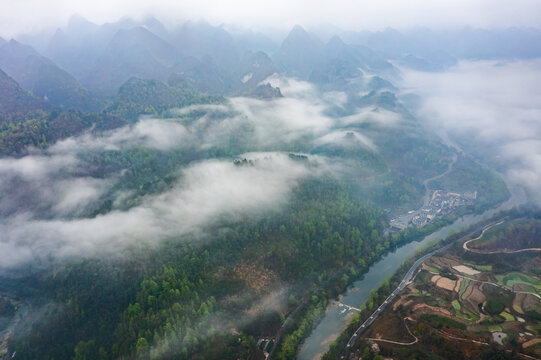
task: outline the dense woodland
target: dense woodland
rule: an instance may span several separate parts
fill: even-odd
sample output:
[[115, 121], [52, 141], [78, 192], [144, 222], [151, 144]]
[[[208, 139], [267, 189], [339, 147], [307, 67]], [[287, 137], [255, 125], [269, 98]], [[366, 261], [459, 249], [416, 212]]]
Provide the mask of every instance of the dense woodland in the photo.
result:
[[[276, 274], [278, 284], [300, 284], [300, 289], [309, 290], [312, 284], [324, 286], [329, 295], [344, 287], [368, 264], [392, 246], [389, 240], [382, 240], [384, 218], [383, 213], [355, 203], [335, 180], [328, 179], [307, 183], [297, 190], [290, 204], [281, 214], [248, 223], [230, 224], [225, 231], [219, 231], [209, 245], [193, 244], [188, 238], [181, 242], [172, 240], [156, 251], [133, 249], [132, 254], [120, 264], [95, 259], [60, 270], [43, 278], [38, 286], [55, 298], [58, 303], [67, 304], [67, 308], [52, 308], [43, 320], [32, 325], [33, 330], [30, 336], [14, 340], [13, 344], [25, 358], [33, 358], [50, 346], [50, 341], [55, 339], [55, 358], [75, 355], [76, 359], [93, 358], [92, 354], [108, 354], [105, 358], [140, 355], [150, 351], [149, 344], [154, 344], [153, 351], [163, 351], [163, 357], [184, 358], [235, 358], [238, 350], [251, 344], [253, 353], [254, 333], [245, 333], [247, 343], [230, 345], [237, 337], [213, 322], [219, 319], [228, 319], [247, 310], [251, 302], [231, 302], [227, 299], [247, 286], [231, 272], [236, 265], [253, 261], [266, 271]], [[287, 337], [282, 351], [284, 358], [291, 358], [289, 341], [296, 348], [295, 339]], [[336, 273], [349, 269], [339, 279], [335, 279]], [[149, 262], [154, 257], [161, 259], [159, 263]], [[236, 350], [228, 350], [231, 345]]]

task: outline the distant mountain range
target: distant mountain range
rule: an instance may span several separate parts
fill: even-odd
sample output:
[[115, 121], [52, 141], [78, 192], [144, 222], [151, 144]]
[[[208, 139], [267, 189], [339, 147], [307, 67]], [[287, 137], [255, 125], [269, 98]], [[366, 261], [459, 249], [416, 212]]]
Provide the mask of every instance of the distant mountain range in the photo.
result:
[[37, 45], [37, 38], [23, 37], [43, 50], [43, 55], [38, 53], [35, 49], [13, 40], [8, 43], [0, 42], [3, 49], [0, 59], [0, 67], [33, 94], [61, 108], [94, 111], [103, 108], [108, 99], [114, 97], [121, 86], [133, 77], [166, 81], [172, 76], [182, 77], [197, 90], [210, 95], [226, 95], [247, 94], [258, 87], [262, 81], [274, 73], [282, 72], [292, 76], [341, 87], [354, 78], [362, 77], [362, 72], [389, 70], [389, 74], [396, 73], [391, 64], [369, 49], [344, 43], [337, 35], [326, 44], [317, 37], [300, 26], [295, 26], [279, 47], [263, 34], [211, 25], [203, 21], [185, 23], [175, 29], [168, 29], [155, 18], [149, 18], [138, 22], [126, 19], [118, 22], [96, 25], [75, 14], [65, 28], [57, 30], [46, 44]]
[[65, 27], [50, 34], [23, 35], [17, 38], [24, 41], [0, 39], [0, 123], [26, 121], [32, 118], [43, 119], [43, 114], [57, 114], [72, 110], [88, 114], [101, 112], [131, 120], [142, 114], [159, 114], [168, 108], [215, 101], [223, 96], [248, 96], [263, 99], [283, 96], [280, 90], [269, 85], [264, 80], [276, 73], [308, 81], [327, 91], [338, 90], [348, 94], [349, 106], [372, 106], [394, 109], [397, 104], [393, 82], [401, 75], [393, 63], [424, 71], [441, 71], [463, 59], [521, 59], [541, 56], [541, 30], [532, 29], [432, 31], [427, 29], [417, 29], [401, 32], [391, 29], [379, 32], [346, 32], [334, 27], [324, 29], [323, 40], [315, 34], [296, 24], [279, 45], [263, 34], [247, 30], [212, 25], [204, 21], [183, 23], [174, 28], [167, 28], [153, 16], [139, 21], [127, 19], [101, 25], [95, 24], [75, 14]]
[[[165, 81], [173, 74], [181, 74], [199, 90], [209, 93], [234, 93], [249, 86], [241, 80], [249, 73], [258, 73], [249, 84], [255, 86], [256, 78], [260, 81], [272, 73], [259, 68], [254, 72], [252, 64], [263, 65], [268, 69], [275, 70], [272, 65], [263, 64], [266, 54], [261, 52], [276, 47], [274, 43], [264, 35], [246, 31], [231, 33], [220, 27], [215, 27], [205, 22], [188, 22], [175, 29], [168, 30], [156, 18], [149, 18], [141, 22], [127, 20], [101, 25], [94, 24], [75, 14], [70, 20], [66, 28], [57, 30], [46, 47], [45, 54], [72, 73], [82, 84], [96, 94], [106, 97], [114, 96], [121, 85], [132, 77], [149, 78]], [[252, 62], [248, 60], [255, 54], [259, 57]], [[245, 65], [246, 69], [238, 68]]]
[[445, 30], [435, 31], [425, 28], [418, 28], [402, 31], [389, 28], [383, 31], [373, 32], [366, 31], [341, 33], [343, 38], [347, 43], [362, 45], [368, 47], [389, 59], [396, 59], [402, 65], [424, 71], [440, 71], [462, 59], [481, 60], [500, 59], [529, 59], [541, 56], [541, 29], [526, 28], [522, 29], [515, 28], [503, 29], [478, 29], [466, 28], [455, 30]]
[[22, 44], [14, 40], [11, 40], [0, 47], [0, 69], [4, 70], [7, 74], [14, 78], [18, 83], [37, 97], [55, 106], [68, 109], [70, 108], [85, 111], [95, 111], [99, 109], [102, 104], [71, 75], [66, 71], [57, 66], [53, 61], [41, 55], [31, 47]]
[[[426, 29], [399, 31], [392, 29], [376, 32], [359, 32], [343, 31], [335, 27], [326, 29], [322, 36], [327, 42], [297, 24], [279, 45], [263, 34], [225, 26], [214, 26], [204, 21], [183, 23], [174, 28], [168, 28], [155, 18], [149, 17], [140, 21], [125, 19], [116, 22], [97, 25], [75, 14], [65, 27], [48, 36], [41, 34], [20, 36], [26, 43], [35, 45], [33, 49], [19, 42], [0, 39], [0, 68], [35, 95], [58, 107], [92, 111], [104, 106], [106, 101], [114, 96], [122, 84], [133, 77], [166, 81], [173, 73], [182, 76], [198, 90], [212, 95], [235, 95], [254, 89], [271, 73], [280, 72], [333, 88], [349, 86], [364, 73], [396, 79], [399, 72], [387, 61], [391, 59], [403, 66], [425, 71], [439, 71], [453, 65], [460, 59], [525, 58], [541, 56], [541, 31], [536, 29], [479, 30], [469, 28], [453, 31], [433, 31]], [[34, 48], [42, 49], [40, 54]]]

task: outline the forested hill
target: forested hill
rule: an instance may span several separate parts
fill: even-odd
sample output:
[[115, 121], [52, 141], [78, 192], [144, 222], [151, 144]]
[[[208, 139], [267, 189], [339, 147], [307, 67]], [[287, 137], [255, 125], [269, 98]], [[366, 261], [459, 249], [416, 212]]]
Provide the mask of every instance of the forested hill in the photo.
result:
[[137, 78], [132, 78], [122, 85], [111, 104], [106, 107], [105, 112], [130, 119], [135, 120], [142, 114], [148, 114], [159, 115], [164, 111], [173, 108], [177, 108], [195, 104], [201, 104], [219, 101], [219, 97], [213, 97], [205, 96], [195, 90], [186, 82], [183, 82], [172, 76], [168, 84], [158, 80], [148, 80]]
[[0, 72], [0, 89], [2, 96], [0, 102], [0, 154], [15, 154], [23, 152], [30, 145], [43, 148], [60, 139], [79, 134], [83, 131], [91, 128], [95, 131], [113, 129], [126, 124], [128, 120], [133, 122], [141, 115], [147, 114], [158, 115], [168, 109], [190, 105], [223, 101], [220, 97], [212, 97], [201, 94], [180, 78], [170, 77], [169, 85], [157, 80], [130, 79], [121, 87], [117, 95], [101, 113], [84, 113], [76, 111], [63, 111], [35, 97], [23, 89], [12, 79], [3, 72]]
[[0, 70], [0, 154], [20, 154], [26, 152], [29, 146], [44, 147], [53, 143], [60, 139], [79, 134], [86, 129], [93, 127], [97, 130], [111, 129], [125, 124], [124, 119], [106, 114], [86, 114], [75, 111], [62, 111], [35, 97], [19, 86], [15, 81]]
[[50, 107], [42, 101], [38, 99], [19, 86], [17, 82], [8, 76], [5, 72], [0, 69], [0, 125], [4, 125], [10, 121], [15, 121], [19, 119], [23, 119], [30, 116], [43, 113], [51, 109]]

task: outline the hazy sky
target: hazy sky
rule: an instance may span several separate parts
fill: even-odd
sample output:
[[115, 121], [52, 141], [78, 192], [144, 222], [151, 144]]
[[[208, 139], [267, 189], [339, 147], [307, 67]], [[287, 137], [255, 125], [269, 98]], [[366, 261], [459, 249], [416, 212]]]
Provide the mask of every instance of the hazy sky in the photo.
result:
[[78, 13], [87, 18], [98, 23], [116, 20], [123, 16], [137, 17], [149, 13], [173, 22], [182, 19], [205, 19], [215, 24], [230, 23], [251, 27], [289, 27], [297, 23], [306, 26], [323, 23], [332, 23], [347, 29], [382, 29], [388, 26], [399, 28], [421, 25], [431, 27], [460, 27], [464, 26], [481, 27], [539, 26], [541, 22], [541, 2], [537, 0], [455, 0], [451, 1], [431, 0], [379, 0], [375, 1], [351, 0], [270, 0], [266, 1], [254, 0], [80, 0], [0, 0], [0, 36], [8, 37], [23, 32], [64, 25], [71, 14]]

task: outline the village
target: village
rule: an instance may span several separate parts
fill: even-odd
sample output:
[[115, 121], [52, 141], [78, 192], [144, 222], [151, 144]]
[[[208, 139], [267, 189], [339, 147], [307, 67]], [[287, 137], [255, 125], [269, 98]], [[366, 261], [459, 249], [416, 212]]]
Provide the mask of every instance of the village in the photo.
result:
[[414, 226], [419, 228], [424, 226], [431, 222], [435, 219], [439, 217], [453, 213], [460, 207], [473, 205], [477, 197], [477, 191], [464, 193], [452, 192], [441, 190], [434, 190], [431, 195], [427, 204], [418, 210], [416, 211], [412, 210], [405, 214], [390, 220], [391, 226], [398, 229], [403, 229], [410, 226]]

